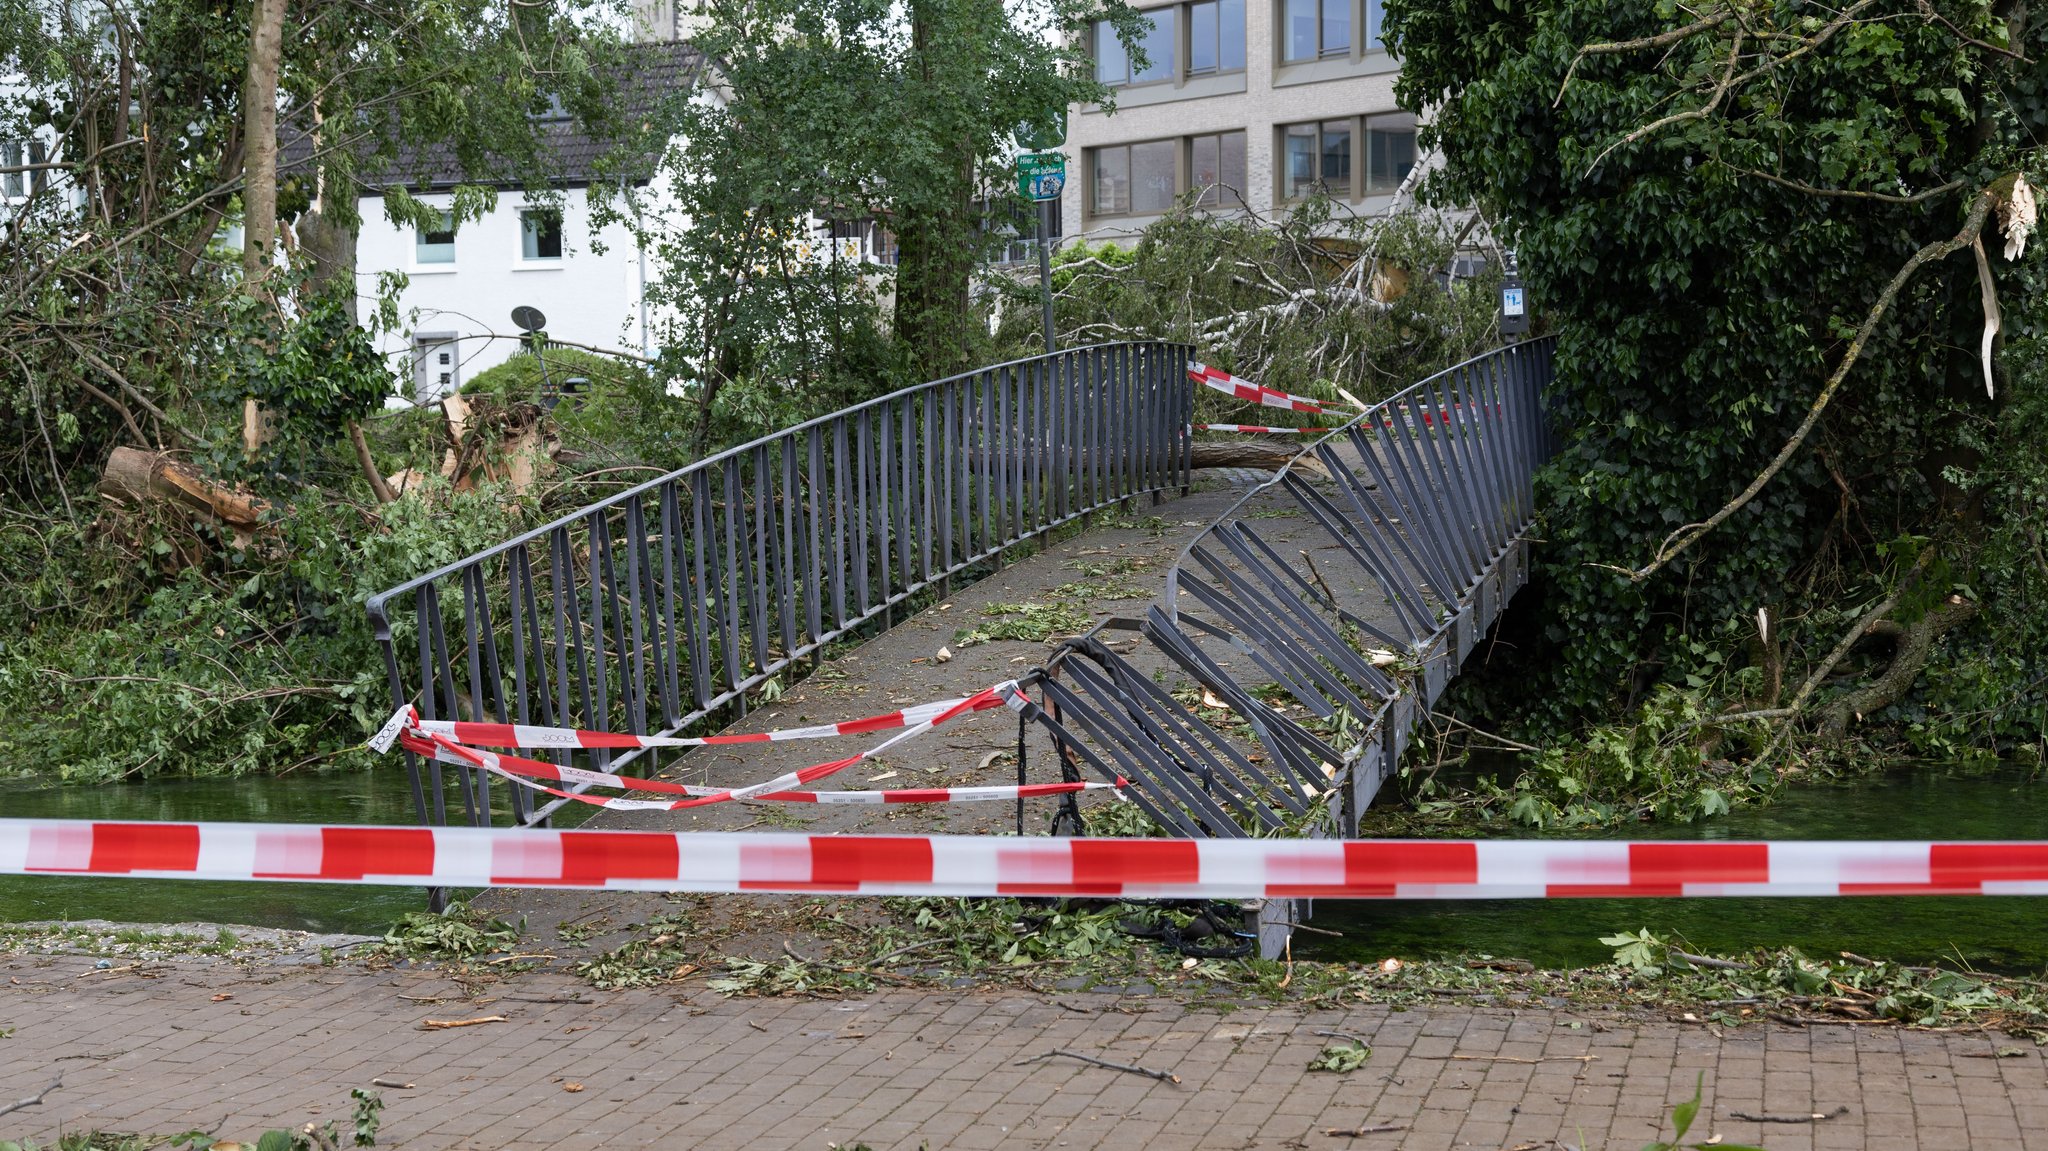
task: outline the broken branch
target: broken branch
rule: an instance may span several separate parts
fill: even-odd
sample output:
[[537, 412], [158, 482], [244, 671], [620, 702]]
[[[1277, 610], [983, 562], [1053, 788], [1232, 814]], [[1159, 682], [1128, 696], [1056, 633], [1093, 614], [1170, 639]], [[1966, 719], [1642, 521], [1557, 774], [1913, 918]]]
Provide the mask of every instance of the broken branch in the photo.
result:
[[1706, 520], [1679, 529], [1666, 538], [1651, 563], [1625, 573], [1634, 584], [1647, 579], [1750, 502], [1781, 471], [1803, 445], [1902, 288], [1923, 265], [1969, 246], [1980, 235], [1995, 197], [1988, 188], [1975, 201], [1960, 231], [1952, 238], [1925, 245], [1901, 267], [1874, 302], [1836, 368], [1825, 383], [1798, 428], [1773, 459], [1745, 489]]
[[32, 1106], [40, 1105], [48, 1094], [61, 1086], [61, 1072], [50, 1084], [40, 1091], [33, 1095], [0, 1107], [0, 1116]]
[[1829, 1112], [1795, 1116], [1776, 1116], [1764, 1114], [1754, 1114], [1738, 1111], [1729, 1113], [1732, 1119], [1761, 1123], [1794, 1124], [1812, 1123], [1834, 1118], [1849, 1114], [1850, 1108], [1844, 1104]]
[[1724, 9], [1718, 13], [1677, 29], [1631, 40], [1599, 43], [1581, 47], [1576, 54], [1562, 82], [1552, 107], [1558, 106], [1579, 64], [1587, 56], [1617, 54], [1669, 46], [1704, 32], [1709, 31], [1732, 18], [1734, 14], [1732, 9]]
[[1178, 1076], [1172, 1073], [1129, 1064], [1118, 1063], [1065, 1049], [1056, 1049], [1042, 1054], [1017, 1061], [1017, 1065], [1023, 1065], [1061, 1056], [1072, 1058], [1090, 1064], [1118, 1071], [1142, 1075], [1158, 1080], [1177, 1084], [1181, 1082]]
[[424, 1020], [419, 1027], [423, 1030], [437, 1030], [467, 1027], [498, 1022], [509, 1022], [507, 1018], [501, 1015], [493, 1015], [461, 1020]]

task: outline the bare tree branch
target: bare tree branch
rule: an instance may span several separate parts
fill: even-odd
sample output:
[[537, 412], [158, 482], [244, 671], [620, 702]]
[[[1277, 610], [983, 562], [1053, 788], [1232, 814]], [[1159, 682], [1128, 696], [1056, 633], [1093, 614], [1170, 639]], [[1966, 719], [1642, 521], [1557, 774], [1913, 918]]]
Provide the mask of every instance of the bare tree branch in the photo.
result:
[[1736, 68], [1739, 63], [1745, 35], [1739, 30], [1735, 35], [1724, 72], [1707, 102], [1698, 108], [1671, 114], [1637, 128], [1607, 146], [1595, 159], [1588, 169], [1589, 174], [1615, 149], [1648, 137], [1667, 127], [1680, 123], [1705, 119], [1713, 114], [1732, 87]]
[[1901, 196], [1865, 190], [1820, 188], [1762, 172], [1724, 164], [1730, 170], [1740, 175], [1759, 179], [1816, 197], [1864, 200], [1903, 205], [1917, 204], [1961, 188], [1966, 184], [1963, 180], [1958, 179], [1909, 196]]
[[1558, 106], [1580, 63], [1588, 56], [1618, 54], [1671, 46], [1697, 35], [1710, 31], [1734, 17], [1733, 9], [1724, 9], [1717, 13], [1688, 25], [1662, 33], [1630, 40], [1599, 43], [1584, 46], [1579, 49], [1570, 65], [1553, 102], [1553, 108]]
[[1989, 187], [1977, 197], [1960, 231], [1953, 238], [1925, 245], [1902, 266], [1874, 302], [1834, 372], [1830, 375], [1798, 428], [1773, 459], [1744, 490], [1706, 520], [1680, 528], [1667, 537], [1650, 563], [1634, 570], [1611, 568], [1628, 576], [1629, 581], [1640, 584], [1751, 501], [1783, 469], [1807, 439], [1901, 289], [1924, 265], [1970, 246], [1981, 233], [1997, 195]]

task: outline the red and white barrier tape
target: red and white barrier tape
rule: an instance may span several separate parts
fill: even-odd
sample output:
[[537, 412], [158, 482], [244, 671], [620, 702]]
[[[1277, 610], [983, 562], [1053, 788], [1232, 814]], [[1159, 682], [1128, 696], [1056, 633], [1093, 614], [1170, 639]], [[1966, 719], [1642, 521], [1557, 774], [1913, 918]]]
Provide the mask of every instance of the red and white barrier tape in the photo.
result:
[[[1190, 360], [1187, 373], [1194, 382], [1239, 399], [1265, 406], [1315, 414], [1351, 417], [1359, 413], [1349, 407], [1282, 392], [1247, 381], [1216, 368]], [[1334, 428], [1295, 428], [1219, 423], [1191, 425], [1191, 430], [1271, 434], [1318, 434], [1338, 430]], [[1446, 406], [1434, 405], [1420, 409], [1420, 422], [1426, 426], [1452, 423], [1454, 411], [1462, 413], [1467, 407], [1483, 412], [1487, 406], [1460, 402]], [[1416, 416], [1406, 407], [1398, 410], [1411, 425]], [[1394, 427], [1393, 419], [1381, 419], [1380, 426]]]
[[1191, 425], [1192, 431], [1211, 431], [1264, 434], [1320, 434], [1338, 430], [1334, 428], [1320, 427], [1304, 427], [1300, 428], [1221, 423]]
[[1049, 837], [939, 836], [888, 837], [473, 828], [420, 828], [214, 823], [141, 823], [0, 819], [0, 874], [92, 875], [223, 880], [296, 880], [430, 886], [545, 886], [727, 893], [832, 891], [925, 896], [1058, 895], [1164, 898], [1514, 898], [1647, 896], [2048, 895], [2048, 842], [1848, 842], [1710, 843], [1542, 841], [1114, 840]]
[[[918, 705], [891, 713], [840, 723], [751, 735], [696, 738], [652, 737], [564, 728], [419, 719], [411, 707], [400, 708], [369, 744], [381, 752], [394, 744], [445, 763], [484, 770], [531, 789], [576, 802], [619, 810], [675, 810], [728, 802], [799, 802], [832, 804], [948, 803], [1011, 800], [1127, 786], [1124, 781], [930, 788], [811, 792], [791, 790], [881, 755], [887, 749], [958, 716], [1005, 706], [1019, 710], [1030, 703], [1015, 681], [1007, 681], [967, 697]], [[686, 785], [569, 767], [468, 747], [463, 739], [507, 748], [615, 748], [714, 745], [820, 738], [900, 727], [896, 734], [864, 752], [783, 774], [764, 782], [733, 788]], [[539, 780], [681, 796], [667, 800], [591, 796], [551, 787]]]
[[[560, 790], [535, 781], [548, 780], [687, 797], [722, 796], [728, 789], [625, 776], [551, 764], [535, 760], [401, 736], [405, 749], [457, 766], [480, 768], [530, 789], [600, 807], [624, 810], [673, 810], [674, 801], [638, 800], [622, 797], [598, 797]], [[829, 804], [887, 804], [982, 802], [1039, 797], [1088, 790], [1114, 790], [1128, 785], [1122, 781], [1115, 783], [1092, 782], [854, 791], [778, 791], [749, 795], [740, 802], [788, 802]]]
[[1188, 377], [1195, 383], [1248, 402], [1263, 406], [1321, 415], [1351, 416], [1355, 413], [1345, 406], [1282, 392], [1238, 378], [1225, 371], [1191, 360], [1187, 366]]
[[948, 712], [967, 700], [963, 697], [926, 703], [888, 713], [837, 723], [756, 733], [701, 737], [649, 736], [532, 725], [413, 719], [409, 727], [425, 734], [445, 736], [462, 745], [532, 749], [602, 749], [719, 746], [827, 738], [914, 726]]

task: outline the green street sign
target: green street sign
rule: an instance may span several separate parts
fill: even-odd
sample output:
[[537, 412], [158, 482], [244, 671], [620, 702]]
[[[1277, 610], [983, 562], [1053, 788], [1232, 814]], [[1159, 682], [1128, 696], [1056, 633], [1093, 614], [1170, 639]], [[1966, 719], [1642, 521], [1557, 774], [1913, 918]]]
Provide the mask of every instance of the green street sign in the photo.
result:
[[1014, 136], [1020, 147], [1036, 152], [1049, 151], [1065, 143], [1067, 127], [1067, 112], [1063, 107], [1046, 113], [1035, 119], [1019, 125]]
[[1034, 201], [1058, 200], [1064, 188], [1066, 157], [1059, 152], [1034, 152], [1021, 154], [1017, 159], [1017, 186], [1020, 197]]

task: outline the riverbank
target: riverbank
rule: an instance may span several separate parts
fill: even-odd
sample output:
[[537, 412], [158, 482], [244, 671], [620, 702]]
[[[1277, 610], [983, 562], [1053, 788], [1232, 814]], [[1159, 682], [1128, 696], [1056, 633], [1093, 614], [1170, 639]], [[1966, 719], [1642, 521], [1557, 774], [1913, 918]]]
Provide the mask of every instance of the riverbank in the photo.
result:
[[[352, 1087], [382, 1096], [381, 1147], [575, 1150], [629, 1146], [724, 1148], [1247, 1148], [1637, 1147], [1669, 1130], [1669, 1114], [1702, 1084], [1702, 1106], [1690, 1136], [1785, 1149], [1862, 1147], [2010, 1149], [2048, 1147], [2048, 1088], [2037, 1049], [2006, 1036], [1859, 1026], [1725, 1028], [1629, 1011], [1547, 1003], [1209, 1002], [1135, 991], [886, 988], [771, 998], [727, 997], [702, 984], [603, 991], [562, 972], [532, 971], [473, 986], [448, 967], [242, 963], [200, 955], [112, 971], [88, 955], [13, 955], [0, 961], [0, 1099], [25, 1099], [62, 1080], [39, 1104], [0, 1117], [0, 1138], [48, 1140], [89, 1129], [168, 1134], [197, 1129], [249, 1141], [261, 1130], [349, 1118]], [[1312, 1070], [1329, 1052], [1356, 1042], [1369, 1050], [1351, 1071]]]

